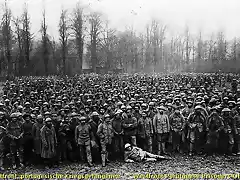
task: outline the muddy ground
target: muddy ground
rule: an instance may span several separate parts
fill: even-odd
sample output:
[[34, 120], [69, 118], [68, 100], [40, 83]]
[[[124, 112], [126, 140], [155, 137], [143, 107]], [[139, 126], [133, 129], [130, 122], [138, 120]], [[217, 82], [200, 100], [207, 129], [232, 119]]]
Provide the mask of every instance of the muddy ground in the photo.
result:
[[[206, 177], [200, 176], [197, 178], [197, 176], [190, 178], [192, 179], [240, 179], [240, 175], [236, 175], [237, 174], [240, 173], [240, 157], [227, 157], [223, 156], [209, 157], [200, 156], [190, 157], [182, 155], [176, 155], [172, 160], [168, 161], [164, 161], [144, 163], [134, 163], [112, 162], [103, 168], [100, 164], [95, 164], [94, 167], [89, 168], [84, 164], [74, 163], [62, 165], [57, 168], [47, 169], [32, 167], [28, 167], [24, 169], [15, 171], [9, 170], [6, 171], [5, 174], [17, 174], [19, 178], [21, 173], [24, 180], [23, 174], [48, 174], [55, 175], [53, 174], [66, 175], [74, 175], [76, 176], [57, 178], [60, 179], [79, 179], [83, 178], [85, 174], [96, 174], [107, 175], [114, 174], [120, 179], [180, 179], [184, 179], [184, 177], [178, 176], [177, 178], [176, 174], [180, 174], [184, 175], [189, 174], [196, 174], [221, 175], [225, 174], [225, 178], [218, 176], [212, 177], [214, 176], [208, 176]], [[227, 176], [226, 174], [236, 174], [234, 176]], [[145, 174], [145, 176], [136, 176], [140, 174]], [[101, 177], [104, 179], [108, 179], [103, 176]], [[95, 179], [100, 179], [95, 176]], [[57, 179], [52, 177], [51, 179]], [[46, 177], [41, 179], [47, 179]], [[175, 176], [172, 175], [175, 174]]]

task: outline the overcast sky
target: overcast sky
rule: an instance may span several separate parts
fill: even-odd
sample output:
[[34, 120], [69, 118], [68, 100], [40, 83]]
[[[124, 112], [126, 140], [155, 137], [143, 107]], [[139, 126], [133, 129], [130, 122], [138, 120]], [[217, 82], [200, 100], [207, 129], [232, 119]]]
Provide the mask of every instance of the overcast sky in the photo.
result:
[[[94, 10], [99, 10], [107, 16], [112, 26], [117, 28], [119, 30], [124, 30], [127, 25], [133, 25], [137, 31], [142, 31], [144, 28], [146, 23], [153, 17], [160, 20], [167, 25], [167, 30], [169, 35], [175, 35], [182, 32], [184, 28], [188, 25], [191, 32], [196, 35], [201, 29], [206, 37], [210, 37], [212, 32], [216, 32], [220, 30], [224, 31], [228, 39], [230, 39], [236, 36], [240, 37], [240, 23], [239, 19], [240, 15], [240, 0], [98, 0], [81, 0], [81, 4], [88, 5]], [[43, 4], [45, 3], [49, 34], [58, 37], [58, 25], [61, 9], [63, 7], [67, 9], [72, 10], [78, 1], [79, 0], [8, 0], [14, 15], [18, 15], [22, 13], [22, 9], [24, 2], [28, 3], [29, 12], [31, 16], [32, 30], [35, 33], [39, 32], [42, 15]], [[0, 2], [4, 2], [4, 0], [0, 0]]]

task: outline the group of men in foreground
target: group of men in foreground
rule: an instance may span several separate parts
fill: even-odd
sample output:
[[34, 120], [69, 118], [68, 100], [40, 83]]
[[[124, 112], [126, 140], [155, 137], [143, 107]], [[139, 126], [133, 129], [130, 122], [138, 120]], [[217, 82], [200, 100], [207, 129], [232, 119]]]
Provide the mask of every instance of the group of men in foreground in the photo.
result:
[[0, 106], [0, 168], [4, 171], [4, 165], [8, 163], [14, 168], [27, 166], [31, 164], [43, 164], [47, 166], [57, 165], [66, 161], [87, 161], [89, 166], [93, 166], [93, 162], [101, 161], [104, 167], [109, 160], [122, 159], [126, 162], [154, 161], [158, 159], [169, 159], [167, 155], [178, 153], [187, 153], [191, 156], [197, 154], [213, 155], [216, 153], [230, 155], [240, 155], [240, 91], [237, 87], [238, 75], [220, 74], [180, 74], [176, 75], [161, 75], [157, 76], [139, 75], [82, 75], [69, 78], [65, 77], [28, 77], [18, 78], [11, 82], [6, 82], [3, 89], [2, 102]]

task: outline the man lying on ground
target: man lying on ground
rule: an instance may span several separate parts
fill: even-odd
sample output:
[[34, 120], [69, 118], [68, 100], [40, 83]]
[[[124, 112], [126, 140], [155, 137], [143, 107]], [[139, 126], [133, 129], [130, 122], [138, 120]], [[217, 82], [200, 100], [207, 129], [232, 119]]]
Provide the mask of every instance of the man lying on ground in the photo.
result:
[[132, 144], [127, 143], [126, 145], [125, 143], [124, 157], [124, 161], [127, 162], [147, 162], [161, 160], [169, 160], [172, 158], [163, 156], [153, 154], [143, 150], [141, 148], [134, 146], [130, 145]]

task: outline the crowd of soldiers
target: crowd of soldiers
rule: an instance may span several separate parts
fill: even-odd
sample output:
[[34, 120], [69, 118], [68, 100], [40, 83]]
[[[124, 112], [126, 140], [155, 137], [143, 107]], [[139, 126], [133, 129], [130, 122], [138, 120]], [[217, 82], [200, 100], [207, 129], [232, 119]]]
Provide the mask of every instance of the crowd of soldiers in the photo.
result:
[[90, 167], [95, 162], [101, 162], [104, 167], [109, 160], [124, 159], [124, 151], [130, 145], [139, 147], [148, 152], [160, 155], [170, 155], [186, 153], [190, 156], [197, 154], [213, 155], [217, 153], [229, 155], [240, 155], [240, 90], [238, 86], [238, 75], [222, 74], [181, 74], [177, 75], [97, 75], [84, 75], [72, 77], [29, 77], [17, 78], [13, 81], [8, 81], [4, 84], [2, 98], [0, 105], [0, 169], [3, 170], [7, 161], [14, 169], [32, 164], [54, 166], [66, 161], [76, 161], [87, 162]]

